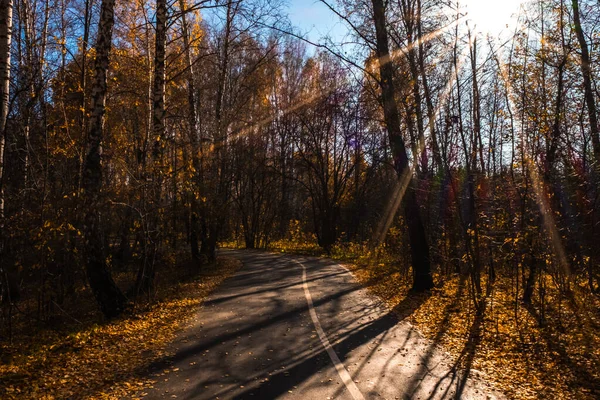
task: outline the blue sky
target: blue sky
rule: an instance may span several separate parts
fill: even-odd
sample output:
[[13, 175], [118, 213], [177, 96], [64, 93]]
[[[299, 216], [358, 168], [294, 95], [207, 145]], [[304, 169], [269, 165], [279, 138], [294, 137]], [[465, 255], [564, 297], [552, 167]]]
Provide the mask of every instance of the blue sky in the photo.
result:
[[307, 33], [309, 40], [317, 42], [324, 36], [330, 35], [334, 42], [341, 42], [346, 34], [347, 29], [337, 16], [318, 0], [288, 0], [289, 8], [289, 17], [292, 24], [299, 28], [302, 33]]

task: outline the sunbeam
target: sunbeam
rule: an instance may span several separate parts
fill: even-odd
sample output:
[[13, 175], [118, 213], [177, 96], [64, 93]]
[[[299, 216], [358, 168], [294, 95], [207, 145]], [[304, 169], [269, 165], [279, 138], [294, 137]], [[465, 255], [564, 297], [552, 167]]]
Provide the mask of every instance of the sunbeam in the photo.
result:
[[[559, 261], [560, 266], [567, 277], [571, 275], [570, 267], [567, 259], [565, 250], [555, 221], [553, 212], [548, 203], [546, 182], [540, 177], [534, 161], [529, 156], [525, 154], [525, 149], [530, 147], [527, 137], [521, 129], [516, 132], [523, 146], [522, 152], [524, 153], [525, 166], [532, 182], [535, 195], [534, 197], [541, 212], [544, 227], [548, 235]], [[500, 56], [497, 62], [500, 74], [507, 91], [507, 98], [508, 102], [507, 106], [514, 110], [516, 109], [515, 102], [516, 95], [509, 78], [509, 74], [502, 60], [503, 47], [499, 47]], [[514, 118], [518, 122], [523, 126], [519, 116], [513, 112]]]
[[[378, 223], [373, 236], [373, 245], [376, 249], [383, 242], [392, 224], [409, 185], [416, 167], [416, 163], [424, 149], [426, 144], [424, 138], [420, 138], [417, 148], [417, 154], [414, 155], [413, 162], [408, 170], [403, 173], [403, 175], [396, 180], [394, 187], [388, 200], [383, 214]], [[437, 117], [440, 111], [450, 94], [465, 60], [464, 57], [459, 57], [457, 65], [457, 73], [451, 73], [447, 83], [440, 95], [436, 106], [432, 120], [428, 122], [427, 129], [431, 132], [431, 124], [434, 124]]]
[[[311, 104], [316, 101], [334, 92], [339, 87], [335, 85], [329, 89], [323, 90], [317, 94], [313, 95], [282, 110], [276, 115], [271, 116], [264, 118], [241, 129], [227, 136], [227, 141], [234, 140], [238, 138], [243, 137], [260, 128], [268, 125], [278, 118], [289, 114]], [[215, 151], [219, 146], [223, 146], [225, 143], [217, 143], [213, 142], [208, 150], [209, 153]]]
[[[422, 44], [425, 44], [439, 36], [450, 29], [458, 25], [458, 24], [466, 19], [466, 16], [463, 15], [456, 19], [450, 23], [442, 27], [423, 36], [420, 40]], [[382, 64], [389, 62], [400, 55], [405, 56], [410, 50], [419, 45], [419, 41], [416, 40], [401, 48], [390, 51], [390, 54], [379, 58], [379, 63]]]

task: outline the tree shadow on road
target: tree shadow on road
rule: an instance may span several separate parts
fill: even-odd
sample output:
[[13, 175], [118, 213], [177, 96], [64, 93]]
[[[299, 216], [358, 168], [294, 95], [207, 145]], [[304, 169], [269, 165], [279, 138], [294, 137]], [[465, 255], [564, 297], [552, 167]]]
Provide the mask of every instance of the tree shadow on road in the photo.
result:
[[[442, 397], [460, 398], [463, 393], [469, 376], [476, 350], [480, 340], [480, 331], [485, 313], [484, 311], [480, 316], [476, 317], [470, 329], [469, 339], [460, 356], [446, 373], [439, 377], [434, 385], [430, 395], [428, 399], [433, 399], [439, 388], [443, 391]], [[466, 278], [461, 275], [458, 285], [457, 291], [453, 298], [446, 306], [443, 312], [443, 318], [440, 323], [436, 334], [432, 340], [432, 344], [427, 350], [422, 359], [421, 367], [409, 384], [407, 392], [411, 398], [419, 390], [423, 377], [429, 374], [429, 364], [433, 356], [435, 349], [441, 344], [441, 340], [450, 328], [450, 324], [454, 311], [460, 306], [460, 302], [466, 287]]]
[[[296, 386], [312, 377], [323, 364], [331, 364], [324, 348], [290, 368], [269, 376], [269, 380], [261, 383], [257, 386], [251, 387], [232, 398], [236, 399], [256, 398], [265, 399], [272, 399], [294, 390]], [[399, 315], [409, 315], [417, 309], [427, 297], [423, 296], [409, 296], [396, 308], [404, 311], [400, 314], [394, 311], [389, 312], [379, 318], [367, 323], [339, 338], [333, 345], [335, 351], [343, 364], [350, 352], [386, 333], [400, 322]], [[370, 356], [364, 359], [362, 365], [357, 369], [359, 370], [369, 361]], [[335, 394], [339, 395], [343, 390], [343, 386]], [[194, 397], [193, 393], [190, 398]]]
[[[307, 260], [308, 282], [314, 291], [314, 306], [324, 318], [323, 326], [338, 357], [346, 366], [350, 359], [351, 353], [360, 348], [360, 360], [352, 365], [352, 373], [355, 377], [373, 360], [377, 358], [377, 368], [381, 368], [383, 374], [397, 365], [398, 346], [404, 341], [400, 347], [406, 351], [419, 352], [422, 362], [406, 387], [398, 388], [399, 393], [405, 393], [404, 398], [410, 398], [418, 392], [422, 391], [421, 382], [429, 373], [428, 365], [433, 358], [435, 363], [436, 345], [443, 335], [445, 327], [440, 330], [433, 343], [426, 341], [412, 328], [403, 330], [399, 342], [395, 342], [392, 354], [384, 355], [375, 349], [404, 320], [411, 316], [430, 297], [430, 293], [420, 294], [409, 292], [393, 310], [384, 312], [371, 302], [367, 301], [354, 304], [350, 310], [347, 296], [364, 288], [328, 268], [336, 264], [330, 260]], [[212, 360], [215, 370], [199, 379], [202, 370], [212, 368], [205, 363], [194, 371], [187, 372], [193, 383], [178, 398], [209, 398], [266, 399], [276, 398], [296, 390], [302, 383], [307, 387], [327, 384], [318, 382], [324, 370], [335, 375], [335, 371], [326, 350], [316, 338], [310, 339], [310, 327], [306, 338], [298, 339], [283, 355], [279, 355], [269, 362], [261, 364], [247, 360], [230, 369], [223, 360]], [[276, 340], [287, 340], [279, 336], [286, 326], [296, 326], [309, 321], [307, 304], [297, 303], [290, 309], [277, 295], [262, 305], [269, 306], [265, 316], [238, 327], [236, 320], [224, 321], [220, 328], [213, 327], [203, 330], [202, 338], [192, 335], [183, 337], [186, 344], [173, 355], [154, 362], [149, 368], [150, 374], [157, 374], [175, 364], [185, 366], [189, 361], [202, 360], [203, 353], [220, 354], [229, 348], [218, 347], [248, 336], [261, 337], [261, 331]], [[254, 306], [235, 292], [246, 285], [250, 291], [254, 290], [254, 284], [260, 280], [260, 274], [249, 273], [228, 284], [236, 290], [222, 292], [224, 300], [214, 302], [215, 311], [229, 309], [238, 302], [247, 308]], [[298, 265], [291, 264], [273, 269], [287, 277], [280, 282], [286, 291], [301, 284], [291, 272], [297, 273]], [[449, 380], [456, 383], [457, 393], [462, 393], [469, 373], [460, 373], [457, 364], [450, 373], [439, 381], [435, 388]], [[465, 364], [469, 369], [477, 346], [478, 335], [472, 334], [473, 346], [465, 351]], [[464, 286], [461, 282], [455, 298], [446, 308], [444, 321], [450, 321], [451, 309], [462, 295]], [[312, 283], [325, 278], [335, 280], [325, 287]], [[342, 396], [346, 386], [340, 384], [333, 397]], [[272, 344], [259, 343], [258, 353], [270, 348]], [[346, 313], [346, 317], [335, 319], [328, 317]], [[474, 325], [472, 331], [476, 333], [480, 328]], [[299, 294], [303, 290], [299, 287], [294, 289]], [[148, 375], [147, 368], [140, 375]], [[386, 277], [376, 276], [378, 280]]]

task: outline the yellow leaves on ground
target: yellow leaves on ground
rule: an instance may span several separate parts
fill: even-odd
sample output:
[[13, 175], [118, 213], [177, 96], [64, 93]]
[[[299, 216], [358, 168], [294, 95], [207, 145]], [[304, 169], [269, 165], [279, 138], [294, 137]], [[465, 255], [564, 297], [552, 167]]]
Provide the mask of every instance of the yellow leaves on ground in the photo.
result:
[[400, 318], [407, 318], [427, 337], [447, 350], [454, 358], [458, 367], [481, 371], [512, 399], [531, 399], [546, 398], [569, 399], [594, 399], [593, 395], [581, 383], [585, 376], [597, 376], [600, 372], [600, 340], [599, 321], [595, 320], [593, 309], [600, 307], [600, 301], [592, 295], [580, 302], [578, 307], [569, 307], [566, 303], [560, 310], [550, 305], [559, 303], [557, 290], [553, 290], [548, 276], [544, 322], [541, 327], [535, 305], [526, 307], [515, 299], [514, 284], [509, 278], [500, 278], [494, 283], [492, 293], [486, 300], [485, 312], [481, 318], [477, 316], [469, 295], [468, 278], [434, 276], [435, 281], [442, 282], [429, 295], [409, 296], [410, 278], [400, 275], [393, 263], [381, 263], [373, 260], [369, 263], [363, 258], [358, 266], [349, 266], [356, 277], [397, 312]]
[[[373, 251], [367, 245], [352, 243], [333, 247], [331, 257], [340, 261], [352, 263], [347, 266], [361, 283], [387, 303], [401, 319], [407, 318], [427, 337], [447, 350], [453, 357], [458, 367], [481, 371], [511, 399], [532, 399], [545, 398], [589, 400], [596, 398], [589, 387], [600, 373], [600, 299], [583, 289], [586, 283], [573, 284], [573, 293], [560, 293], [549, 274], [544, 276], [544, 305], [535, 302], [529, 306], [521, 304], [522, 288], [515, 294], [515, 284], [511, 278], [500, 275], [491, 287], [490, 295], [485, 298], [485, 309], [483, 315], [478, 317], [470, 294], [468, 277], [433, 275], [437, 286], [429, 294], [417, 295], [408, 293], [412, 282], [410, 271], [400, 267], [401, 263], [385, 246]], [[309, 254], [308, 245], [289, 242], [274, 249], [295, 253]], [[323, 255], [315, 246], [310, 252], [316, 255]], [[482, 282], [484, 289], [487, 283], [484, 275]], [[517, 243], [519, 238], [509, 239]]]
[[198, 309], [205, 297], [240, 266], [239, 261], [229, 258], [220, 258], [216, 266], [206, 267], [199, 279], [178, 285], [164, 293], [162, 300], [151, 306], [115, 321], [103, 325], [89, 324], [66, 336], [58, 332], [44, 331], [34, 336], [32, 340], [1, 345], [7, 349], [0, 348], [0, 354], [10, 347], [15, 356], [10, 362], [0, 364], [0, 397], [10, 399], [49, 399], [72, 398], [113, 399], [129, 396], [153, 385], [151, 380], [142, 378], [144, 370], [152, 361], [165, 356], [166, 346], [174, 337], [178, 329], [185, 325]]

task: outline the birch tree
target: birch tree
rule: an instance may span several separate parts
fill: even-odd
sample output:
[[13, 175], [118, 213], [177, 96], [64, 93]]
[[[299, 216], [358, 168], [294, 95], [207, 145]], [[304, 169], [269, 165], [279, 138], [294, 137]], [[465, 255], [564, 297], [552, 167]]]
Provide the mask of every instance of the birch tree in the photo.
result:
[[102, 3], [96, 43], [96, 54], [94, 62], [94, 76], [92, 84], [90, 115], [86, 158], [85, 156], [82, 184], [85, 214], [84, 225], [86, 273], [91, 288], [103, 314], [108, 318], [118, 316], [125, 308], [127, 299], [115, 283], [106, 263], [101, 224], [103, 170], [101, 161], [103, 134], [103, 123], [107, 90], [107, 76], [110, 64], [109, 57], [112, 45], [112, 36], [114, 21], [114, 8], [115, 0], [103, 0]]
[[11, 302], [11, 290], [7, 270], [4, 264], [6, 259], [5, 254], [6, 247], [5, 240], [5, 208], [4, 183], [5, 147], [7, 119], [9, 108], [10, 75], [11, 55], [12, 23], [12, 0], [0, 0], [0, 300]]
[[2, 228], [2, 221], [4, 217], [4, 192], [3, 188], [4, 152], [7, 120], [9, 105], [10, 74], [11, 54], [12, 24], [12, 8], [13, 10], [12, 0], [0, 0], [0, 228]]

